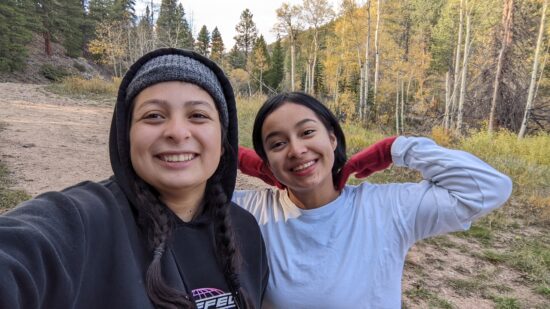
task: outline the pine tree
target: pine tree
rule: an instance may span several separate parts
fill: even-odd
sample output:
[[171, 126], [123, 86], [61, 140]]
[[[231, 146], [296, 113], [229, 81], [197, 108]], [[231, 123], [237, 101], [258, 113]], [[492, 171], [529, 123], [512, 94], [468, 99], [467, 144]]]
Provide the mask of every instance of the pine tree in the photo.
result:
[[222, 65], [223, 59], [224, 45], [222, 37], [217, 27], [216, 26], [212, 32], [211, 41], [211, 51], [210, 58], [214, 61]]
[[78, 0], [62, 0], [62, 7], [60, 16], [64, 16], [64, 18], [60, 18], [58, 21], [59, 32], [62, 37], [62, 42], [67, 55], [71, 57], [77, 57], [81, 55], [84, 48], [84, 43], [86, 27], [85, 14], [85, 9], [82, 3]]
[[32, 3], [31, 1], [7, 0], [0, 2], [0, 71], [7, 71], [11, 72], [19, 70], [23, 68], [26, 60], [26, 50], [25, 46], [32, 38], [32, 33], [29, 28], [29, 24], [30, 18], [28, 9]]
[[115, 0], [113, 7], [113, 12], [112, 14], [113, 18], [124, 23], [129, 25], [133, 25], [137, 18], [135, 12], [135, 0]]
[[239, 23], [236, 25], [235, 29], [237, 33], [234, 38], [238, 49], [243, 52], [245, 59], [245, 64], [247, 61], [252, 49], [255, 42], [257, 38], [258, 32], [255, 24], [253, 20], [252, 21], [253, 15], [249, 9], [245, 9], [241, 14]]
[[89, 9], [88, 17], [95, 23], [112, 19], [112, 7], [113, 5], [112, 0], [90, 0], [88, 5]]
[[156, 27], [157, 37], [159, 42], [161, 46], [171, 47], [175, 47], [175, 39], [177, 35], [176, 27], [178, 23], [177, 8], [177, 0], [162, 0], [160, 8], [159, 16], [157, 20]]
[[95, 38], [96, 33], [96, 29], [99, 24], [110, 21], [112, 17], [113, 0], [89, 0], [88, 5], [88, 12], [86, 16], [86, 20], [84, 26], [84, 39], [86, 43], [88, 43]]
[[138, 27], [139, 28], [145, 29], [147, 32], [152, 34], [153, 31], [152, 14], [148, 4], [145, 10], [145, 15], [139, 18]]
[[279, 89], [279, 88], [284, 77], [284, 67], [285, 53], [282, 47], [280, 38], [274, 43], [270, 61], [269, 69], [266, 73], [265, 80], [267, 85], [274, 89]]
[[182, 48], [193, 50], [194, 46], [194, 40], [192, 32], [188, 22], [187, 22], [184, 9], [181, 3], [177, 6], [177, 11], [176, 13], [178, 21], [178, 27], [177, 25], [178, 33], [178, 42], [177, 47]]
[[55, 40], [55, 36], [59, 33], [60, 29], [60, 23], [63, 23], [63, 20], [60, 14], [62, 10], [62, 5], [58, 1], [50, 0], [38, 0], [36, 2], [37, 14], [40, 20], [40, 31], [44, 39], [44, 51], [46, 55], [51, 56], [52, 54], [51, 46], [52, 40]]
[[161, 46], [193, 49], [193, 40], [190, 28], [185, 18], [185, 13], [181, 2], [178, 6], [177, 0], [162, 0], [159, 15], [156, 26], [157, 36], [159, 43]]
[[241, 68], [239, 69], [244, 69], [246, 65], [246, 59], [244, 53], [238, 48], [237, 44], [235, 44], [229, 53], [228, 57], [229, 63], [234, 69]]
[[207, 57], [208, 57], [210, 44], [210, 34], [206, 26], [204, 24], [198, 34], [196, 43], [195, 44], [195, 49], [198, 53]]

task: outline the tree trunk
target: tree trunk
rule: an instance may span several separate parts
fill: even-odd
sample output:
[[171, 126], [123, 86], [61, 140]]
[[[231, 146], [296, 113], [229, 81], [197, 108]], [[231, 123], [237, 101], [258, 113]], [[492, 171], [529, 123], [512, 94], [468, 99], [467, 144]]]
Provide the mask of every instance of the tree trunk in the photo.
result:
[[464, 45], [464, 51], [463, 60], [461, 81], [460, 96], [458, 110], [456, 127], [456, 131], [459, 135], [461, 134], [463, 119], [463, 109], [466, 92], [466, 86], [467, 68], [469, 53], [470, 43], [471, 21], [471, 17], [469, 11], [466, 15], [466, 35]]
[[358, 107], [359, 119], [362, 120], [363, 120], [363, 105], [365, 100], [364, 97], [364, 91], [363, 87], [364, 83], [364, 70], [363, 66], [366, 64], [363, 64], [360, 68], [360, 82], [359, 87], [360, 95]]
[[444, 123], [443, 121], [444, 128], [446, 132], [449, 130], [450, 110], [451, 99], [450, 88], [450, 72], [448, 71], [446, 72], [446, 76], [445, 91], [446, 89], [445, 96], [445, 106]]
[[454, 123], [454, 119], [456, 112], [456, 104], [458, 96], [458, 91], [460, 68], [460, 51], [462, 44], [463, 19], [464, 11], [464, 0], [461, 0], [460, 4], [459, 27], [457, 43], [456, 49], [455, 62], [453, 84], [453, 91], [451, 97], [451, 102], [450, 121], [452, 125]]
[[339, 94], [339, 81], [338, 77], [340, 76], [340, 72], [341, 64], [339, 63], [336, 71], [335, 88], [335, 96], [334, 94], [335, 99], [334, 99], [336, 103], [338, 102]]
[[520, 139], [524, 138], [527, 129], [527, 125], [531, 112], [534, 94], [534, 90], [536, 81], [540, 49], [544, 32], [545, 20], [547, 5], [548, 0], [544, 0], [541, 17], [539, 32], [536, 46], [532, 72], [529, 89], [524, 115], [518, 137]]
[[263, 69], [260, 69], [260, 94], [264, 93], [263, 92]]
[[[366, 43], [364, 69], [363, 78], [364, 76], [364, 98], [363, 105], [364, 113], [367, 114], [369, 95], [369, 76], [370, 68], [369, 64], [370, 34], [370, 0], [367, 0], [366, 6], [367, 12], [367, 34]], [[365, 116], [364, 120], [368, 121]]]
[[396, 132], [396, 136], [400, 134], [399, 110], [400, 100], [399, 95], [400, 91], [400, 87], [399, 74], [398, 76], [396, 86], [396, 94], [395, 113]]
[[51, 57], [52, 53], [51, 46], [51, 33], [47, 30], [43, 32], [44, 44], [44, 50], [47, 56], [50, 57]]
[[402, 80], [401, 83], [401, 103], [400, 112], [401, 132], [405, 131], [404, 130], [404, 115], [405, 97], [404, 80]]
[[310, 72], [310, 68], [311, 68], [310, 64], [311, 60], [309, 58], [308, 60], [305, 64], [305, 69], [306, 75], [304, 79], [304, 85], [302, 85], [303, 89], [303, 91], [309, 94], [310, 94], [309, 90]]
[[295, 91], [295, 42], [294, 37], [292, 34], [290, 38], [291, 50], [291, 91]]
[[375, 63], [374, 84], [374, 97], [373, 104], [376, 104], [376, 99], [378, 86], [379, 74], [379, 39], [380, 17], [380, 0], [377, 0], [377, 18], [375, 34]]
[[318, 34], [317, 30], [315, 30], [314, 41], [314, 46], [313, 57], [310, 72], [310, 93], [315, 96], [315, 74], [317, 58], [318, 46]]
[[501, 82], [502, 63], [507, 45], [511, 43], [511, 29], [513, 9], [513, 0], [506, 0], [503, 7], [503, 33], [501, 45], [498, 58], [494, 84], [493, 89], [493, 93], [490, 113], [489, 117], [488, 132], [491, 133], [493, 132], [495, 126], [494, 121], [496, 110], [497, 101], [499, 86]]

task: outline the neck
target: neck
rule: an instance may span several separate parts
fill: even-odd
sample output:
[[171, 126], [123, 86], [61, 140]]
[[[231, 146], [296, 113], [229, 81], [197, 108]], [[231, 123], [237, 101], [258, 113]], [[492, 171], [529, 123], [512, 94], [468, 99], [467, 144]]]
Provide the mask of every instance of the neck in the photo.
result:
[[339, 195], [341, 193], [332, 187], [331, 189], [327, 190], [320, 190], [298, 191], [288, 190], [288, 194], [291, 201], [298, 207], [304, 209], [313, 209], [321, 207], [335, 200]]
[[199, 189], [187, 191], [185, 194], [173, 195], [163, 195], [160, 197], [161, 199], [171, 211], [175, 213], [182, 221], [186, 222], [190, 221], [202, 211], [203, 207], [204, 190], [197, 190]]

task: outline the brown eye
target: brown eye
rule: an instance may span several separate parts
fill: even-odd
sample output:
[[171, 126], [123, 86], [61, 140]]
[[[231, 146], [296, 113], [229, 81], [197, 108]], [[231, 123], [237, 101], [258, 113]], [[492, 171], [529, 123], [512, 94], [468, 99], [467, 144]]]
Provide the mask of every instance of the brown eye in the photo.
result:
[[149, 113], [147, 114], [142, 118], [147, 119], [160, 119], [164, 118], [158, 113]]
[[209, 119], [211, 118], [207, 115], [203, 113], [193, 113], [191, 116], [191, 118], [202, 119]]
[[273, 150], [279, 149], [283, 147], [285, 143], [283, 142], [275, 142], [270, 145], [270, 149], [275, 149]]

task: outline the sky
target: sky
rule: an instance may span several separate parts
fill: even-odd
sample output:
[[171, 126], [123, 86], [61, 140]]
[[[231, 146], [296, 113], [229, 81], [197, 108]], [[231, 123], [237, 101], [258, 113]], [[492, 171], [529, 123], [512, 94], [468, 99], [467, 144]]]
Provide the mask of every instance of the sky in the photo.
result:
[[[231, 49], [234, 45], [235, 27], [239, 21], [242, 11], [247, 8], [251, 11], [255, 23], [259, 33], [263, 35], [268, 44], [276, 41], [276, 33], [271, 32], [276, 20], [276, 9], [280, 7], [284, 1], [291, 4], [300, 4], [303, 0], [224, 0], [180, 0], [184, 7], [187, 20], [192, 23], [194, 38], [204, 24], [210, 33], [217, 26], [222, 36], [226, 51]], [[136, 3], [136, 15], [140, 16], [144, 14], [145, 6], [152, 0], [138, 0]], [[159, 8], [161, 0], [153, 0], [153, 1]], [[338, 0], [330, 0], [334, 8]], [[158, 10], [155, 14], [155, 18], [157, 18]]]

